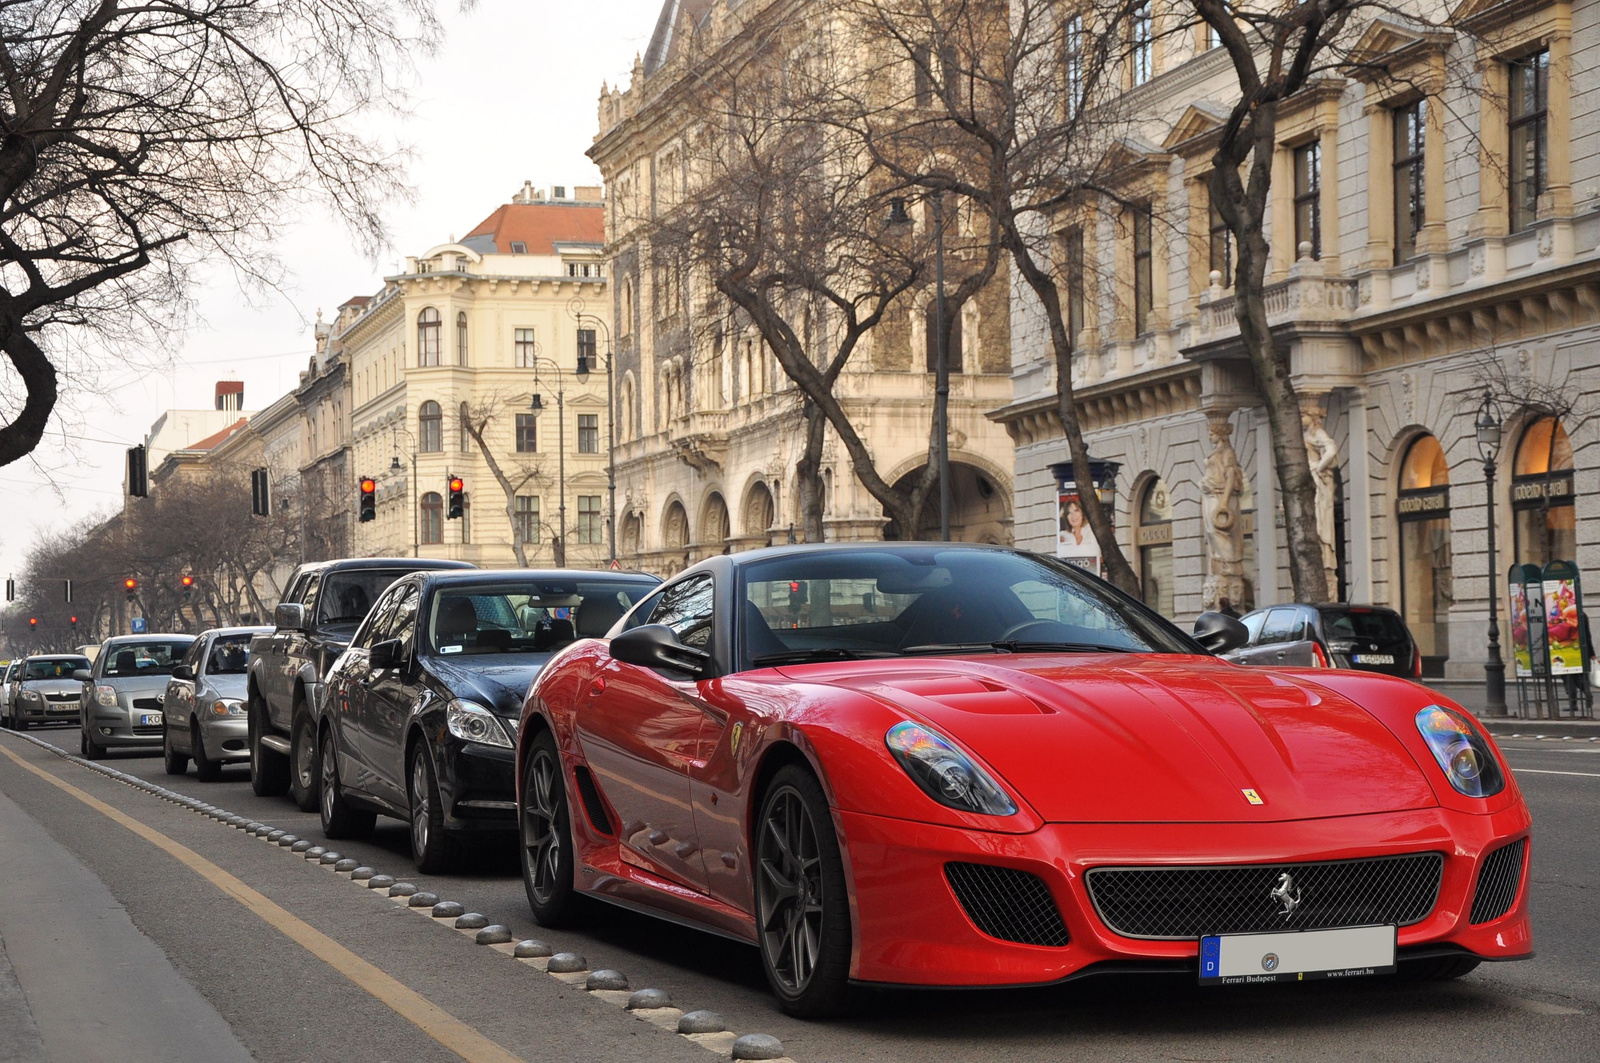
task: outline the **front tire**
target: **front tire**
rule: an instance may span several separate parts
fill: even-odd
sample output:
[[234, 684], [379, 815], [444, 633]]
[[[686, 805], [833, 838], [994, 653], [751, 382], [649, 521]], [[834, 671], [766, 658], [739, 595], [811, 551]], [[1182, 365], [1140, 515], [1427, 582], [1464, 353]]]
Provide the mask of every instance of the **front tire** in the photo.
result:
[[282, 796], [289, 786], [287, 759], [275, 751], [265, 748], [260, 741], [266, 729], [264, 710], [258, 703], [258, 699], [252, 698], [248, 711], [248, 737], [250, 753], [251, 783], [253, 792], [258, 796]]
[[173, 746], [172, 735], [170, 727], [163, 727], [163, 753], [165, 773], [170, 776], [181, 776], [186, 774], [188, 762], [188, 757], [176, 751]]
[[559, 927], [574, 924], [583, 899], [574, 886], [575, 850], [562, 765], [552, 732], [542, 730], [534, 740], [525, 765], [519, 808], [519, 851], [526, 894], [533, 917], [543, 927]]
[[797, 765], [788, 765], [777, 773], [763, 798], [755, 827], [755, 900], [760, 951], [767, 979], [784, 1012], [800, 1018], [821, 1018], [846, 1010], [851, 942], [851, 928], [843, 864], [825, 795], [812, 773]]
[[210, 758], [204, 749], [203, 738], [198, 721], [191, 723], [191, 748], [198, 779], [207, 783], [219, 781], [221, 777], [221, 763]]
[[302, 812], [316, 811], [319, 806], [320, 773], [318, 763], [316, 739], [309, 713], [301, 706], [295, 712], [292, 725], [289, 788], [291, 799]]
[[410, 764], [410, 816], [413, 859], [419, 872], [425, 874], [440, 874], [452, 869], [459, 861], [459, 843], [444, 827], [444, 815], [435, 772], [425, 743], [419, 741], [413, 747]]
[[326, 837], [333, 840], [364, 836], [371, 833], [376, 821], [375, 813], [354, 807], [344, 797], [338, 775], [336, 741], [330, 726], [323, 733], [320, 743], [319, 761], [320, 769], [319, 807], [322, 829]]
[[87, 723], [84, 723], [81, 738], [81, 752], [88, 760], [102, 760], [105, 754], [105, 748], [96, 743], [90, 733]]

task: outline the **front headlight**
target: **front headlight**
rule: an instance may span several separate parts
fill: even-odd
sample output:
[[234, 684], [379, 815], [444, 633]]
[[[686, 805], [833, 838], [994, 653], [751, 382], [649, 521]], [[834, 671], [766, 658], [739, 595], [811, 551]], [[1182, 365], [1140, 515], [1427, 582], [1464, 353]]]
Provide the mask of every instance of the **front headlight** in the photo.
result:
[[1435, 704], [1419, 711], [1415, 718], [1418, 729], [1453, 788], [1463, 795], [1482, 798], [1495, 795], [1505, 788], [1505, 776], [1487, 743], [1462, 713]]
[[946, 806], [967, 812], [1002, 816], [1016, 814], [1017, 807], [1004, 790], [963, 752], [938, 733], [906, 720], [894, 726], [887, 732], [885, 741], [891, 753], [917, 785], [933, 799]]
[[109, 685], [102, 684], [95, 687], [95, 696], [98, 704], [107, 707], [114, 707], [117, 703], [116, 689]]
[[38, 700], [40, 696], [39, 692], [35, 690], [25, 690], [21, 692], [21, 698], [24, 700]]
[[447, 705], [446, 716], [447, 728], [452, 735], [463, 740], [483, 744], [510, 748], [512, 743], [500, 721], [492, 712], [474, 703], [453, 700]]
[[237, 717], [246, 715], [246, 711], [242, 702], [234, 700], [220, 699], [212, 705], [211, 711], [213, 715], [220, 717]]

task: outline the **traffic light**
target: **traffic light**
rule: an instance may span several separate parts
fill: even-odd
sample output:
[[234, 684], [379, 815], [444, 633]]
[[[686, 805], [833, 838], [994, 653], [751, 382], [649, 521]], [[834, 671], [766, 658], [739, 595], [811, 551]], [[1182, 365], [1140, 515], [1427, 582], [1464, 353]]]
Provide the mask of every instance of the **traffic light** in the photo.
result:
[[15, 580], [9, 577], [6, 581], [6, 601], [15, 601]]
[[360, 492], [359, 501], [359, 522], [368, 522], [375, 519], [375, 503], [376, 481], [371, 477], [363, 477], [360, 481], [359, 488]]
[[127, 600], [131, 603], [135, 601], [138, 587], [138, 580], [132, 576], [124, 579], [123, 584], [126, 594]]
[[464, 511], [464, 482], [462, 478], [453, 475], [448, 478], [448, 495], [447, 518], [452, 519], [462, 518]]
[[37, 617], [30, 617], [29, 621], [30, 631], [36, 631], [39, 622]]
[[146, 448], [141, 445], [127, 449], [127, 489], [130, 497], [146, 497], [148, 493], [147, 458]]
[[266, 517], [271, 515], [270, 481], [268, 470], [264, 468], [259, 468], [252, 471], [252, 511], [253, 515]]
[[183, 596], [185, 600], [189, 600], [193, 586], [195, 581], [193, 576], [189, 575], [185, 575], [181, 577], [180, 583], [183, 591]]
[[71, 615], [69, 621], [73, 632], [76, 633], [79, 618], [75, 615]]

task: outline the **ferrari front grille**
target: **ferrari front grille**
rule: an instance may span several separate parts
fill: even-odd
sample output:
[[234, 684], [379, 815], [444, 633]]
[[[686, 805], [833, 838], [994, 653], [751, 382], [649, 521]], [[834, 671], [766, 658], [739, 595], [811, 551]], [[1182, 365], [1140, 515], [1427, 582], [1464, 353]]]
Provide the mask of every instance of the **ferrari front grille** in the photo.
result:
[[1090, 869], [1085, 880], [1096, 911], [1109, 929], [1124, 937], [1148, 939], [1194, 939], [1206, 935], [1392, 924], [1402, 926], [1420, 922], [1433, 910], [1439, 890], [1444, 857], [1438, 852], [1312, 863], [1170, 867], [1114, 867]]
[[1067, 946], [1069, 936], [1048, 886], [1038, 876], [1017, 869], [973, 863], [952, 862], [945, 865], [946, 877], [957, 899], [978, 929], [991, 937], [1022, 944], [1055, 947]]
[[1489, 922], [1502, 917], [1510, 910], [1516, 898], [1521, 881], [1526, 847], [1526, 839], [1519, 840], [1489, 853], [1482, 861], [1470, 914], [1470, 923], [1475, 925]]

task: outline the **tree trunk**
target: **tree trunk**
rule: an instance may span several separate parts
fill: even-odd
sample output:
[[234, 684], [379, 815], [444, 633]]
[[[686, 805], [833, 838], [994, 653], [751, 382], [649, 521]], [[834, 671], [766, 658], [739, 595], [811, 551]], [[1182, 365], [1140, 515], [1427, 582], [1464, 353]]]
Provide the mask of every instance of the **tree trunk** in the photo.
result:
[[[523, 542], [517, 532], [515, 509], [515, 495], [516, 489], [493, 456], [483, 437], [484, 425], [475, 425], [469, 418], [464, 420], [467, 431], [478, 447], [492, 474], [502, 489], [505, 499], [505, 510], [511, 532], [510, 539], [518, 567], [523, 568], [529, 567]], [[558, 567], [564, 567], [564, 558], [557, 558]], [[558, 543], [558, 552], [564, 552], [564, 544]]]
[[9, 297], [0, 296], [0, 345], [21, 379], [26, 396], [21, 410], [11, 422], [0, 428], [0, 466], [7, 465], [29, 454], [39, 443], [57, 401], [58, 376], [51, 362], [24, 327], [13, 308], [3, 305], [10, 302]]
[[804, 539], [807, 543], [822, 543], [825, 539], [823, 520], [825, 500], [821, 475], [821, 463], [827, 418], [816, 404], [807, 398], [803, 408], [806, 441], [802, 456], [797, 464], [798, 499]]

